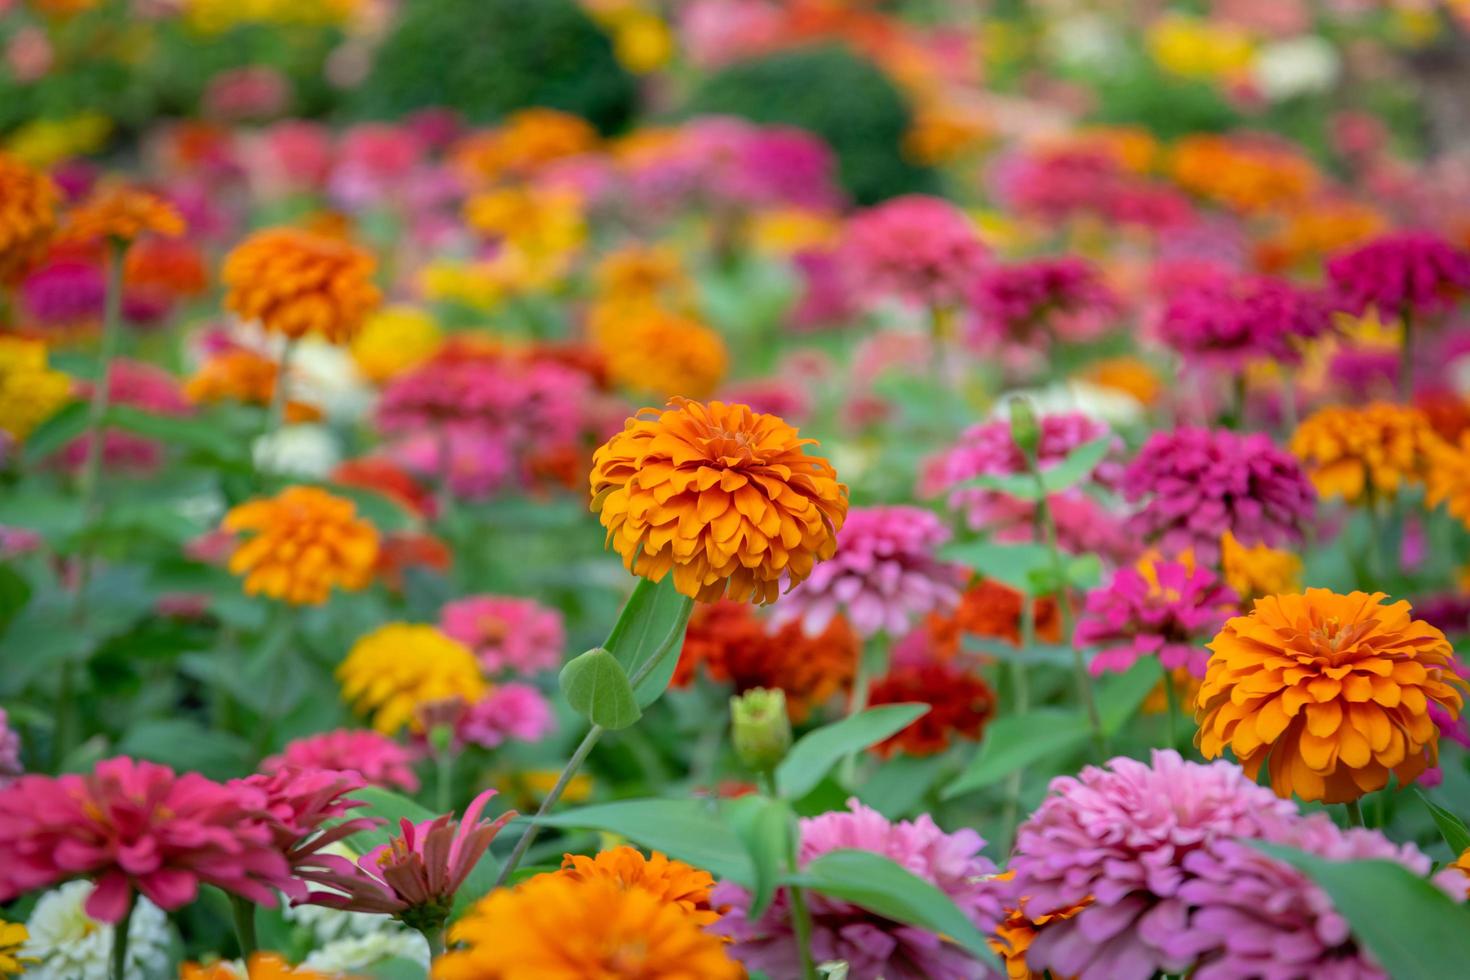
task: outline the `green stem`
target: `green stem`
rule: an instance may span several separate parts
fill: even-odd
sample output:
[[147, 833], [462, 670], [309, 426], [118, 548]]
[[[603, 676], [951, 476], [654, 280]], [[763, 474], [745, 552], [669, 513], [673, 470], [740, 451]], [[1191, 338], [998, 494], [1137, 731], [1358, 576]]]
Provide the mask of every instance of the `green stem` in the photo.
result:
[[[858, 648], [853, 680], [853, 685], [848, 704], [847, 716], [852, 717], [864, 711], [868, 704], [871, 680], [869, 668], [869, 658], [879, 655], [883, 641], [880, 632]], [[852, 752], [845, 756], [840, 767], [840, 782], [850, 786], [855, 782], [858, 757], [858, 752]]]
[[1365, 827], [1365, 824], [1359, 802], [1355, 799], [1344, 804], [1347, 813], [1350, 826], [1357, 827]]
[[443, 925], [436, 927], [424, 927], [419, 930], [424, 937], [429, 947], [431, 963], [443, 955], [446, 949], [445, 942], [445, 930]]
[[1406, 405], [1411, 403], [1414, 391], [1414, 325], [1411, 311], [1406, 307], [1401, 313], [1402, 331], [1403, 336], [1398, 384], [1398, 394], [1400, 402]]
[[286, 409], [289, 403], [290, 369], [297, 342], [296, 338], [288, 338], [283, 348], [277, 368], [276, 380], [261, 437], [269, 436], [281, 428], [285, 420]]
[[798, 886], [787, 886], [791, 901], [793, 928], [800, 958], [803, 980], [819, 980], [811, 950], [812, 918], [805, 899], [804, 890]]
[[126, 980], [127, 972], [127, 954], [130, 925], [136, 905], [137, 898], [136, 894], [130, 894], [123, 916], [115, 926], [111, 959], [111, 980]]
[[259, 721], [254, 744], [255, 757], [263, 756], [268, 748], [277, 723], [280, 719], [279, 706], [284, 699], [288, 677], [286, 651], [290, 645], [295, 626], [295, 607], [284, 603], [278, 603], [274, 614], [275, 621], [265, 639], [267, 652], [273, 661], [271, 665], [270, 700], [264, 716]]
[[1178, 733], [1181, 720], [1181, 709], [1179, 697], [1172, 673], [1168, 668], [1164, 668], [1164, 687], [1168, 704], [1167, 723], [1167, 733], [1169, 748], [1178, 749]]
[[230, 899], [234, 926], [242, 957], [247, 963], [259, 947], [255, 917], [255, 905], [248, 900], [236, 895], [231, 895]]
[[[1020, 793], [1024, 777], [1025, 766], [1013, 770], [1007, 779], [1006, 796], [1002, 819], [1002, 831], [999, 841], [1003, 854], [1009, 854], [1019, 817]], [[1025, 715], [1029, 709], [1029, 681], [1023, 659], [1019, 656], [1011, 662], [1016, 715]], [[1035, 597], [1023, 594], [1020, 624], [1020, 642], [1018, 653], [1023, 655], [1035, 645]]]
[[434, 755], [436, 783], [435, 788], [435, 794], [436, 806], [439, 813], [447, 813], [451, 811], [453, 776], [455, 761], [455, 755], [451, 749], [438, 750]]

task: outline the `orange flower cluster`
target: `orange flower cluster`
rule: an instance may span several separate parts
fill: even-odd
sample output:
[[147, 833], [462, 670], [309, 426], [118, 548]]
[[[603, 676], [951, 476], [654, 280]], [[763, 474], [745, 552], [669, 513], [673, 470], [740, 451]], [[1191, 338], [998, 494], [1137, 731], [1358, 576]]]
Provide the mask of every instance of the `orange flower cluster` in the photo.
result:
[[1386, 228], [1385, 216], [1371, 206], [1350, 200], [1333, 199], [1308, 203], [1289, 213], [1280, 229], [1258, 245], [1255, 257], [1256, 264], [1263, 272], [1278, 273], [1300, 267], [1308, 267], [1337, 251], [1365, 241]]
[[379, 535], [373, 525], [357, 517], [354, 503], [314, 487], [291, 486], [273, 498], [252, 500], [232, 508], [223, 519], [223, 529], [233, 533], [252, 532], [252, 536], [238, 545], [228, 562], [231, 573], [245, 576], [245, 592], [250, 595], [261, 594], [296, 605], [325, 603], [332, 589], [358, 590], [370, 583], [379, 548]]
[[183, 239], [163, 238], [146, 238], [139, 241], [128, 251], [124, 263], [124, 281], [130, 292], [139, 292], [171, 300], [202, 295], [208, 288], [208, 275], [203, 257], [197, 246]]
[[510, 177], [526, 177], [548, 163], [592, 151], [600, 140], [596, 130], [580, 116], [550, 108], [534, 107], [514, 113], [499, 127], [465, 137], [452, 148], [450, 155], [453, 165], [471, 179], [488, 183]]
[[[253, 350], [237, 346], [208, 358], [187, 381], [184, 388], [185, 396], [197, 403], [232, 401], [265, 406], [270, 404], [274, 395], [279, 371], [278, 365], [271, 359]], [[314, 421], [321, 418], [321, 412], [314, 406], [292, 399], [285, 405], [285, 420], [293, 424]]]
[[224, 306], [247, 321], [258, 321], [264, 329], [294, 339], [314, 333], [335, 344], [347, 343], [357, 333], [367, 315], [379, 306], [382, 296], [372, 281], [376, 263], [370, 253], [346, 241], [290, 228], [273, 228], [254, 233], [229, 253], [223, 265], [222, 280], [228, 290]]
[[1440, 443], [1430, 454], [1431, 463], [1427, 476], [1427, 489], [1426, 502], [1431, 508], [1444, 504], [1448, 513], [1470, 528], [1470, 431], [1461, 435], [1458, 444]]
[[738, 694], [756, 688], [779, 689], [785, 693], [788, 713], [794, 722], [804, 721], [813, 709], [850, 688], [861, 648], [860, 640], [842, 616], [836, 616], [817, 636], [807, 636], [799, 622], [791, 622], [772, 633], [747, 603], [723, 601], [697, 607], [688, 628], [673, 683], [678, 687], [691, 684], [696, 667], [701, 666], [713, 681], [730, 683]]
[[1324, 589], [1258, 599], [1251, 614], [1231, 619], [1209, 645], [1212, 655], [1197, 701], [1198, 744], [1206, 759], [1218, 757], [1228, 745], [1252, 780], [1266, 762], [1272, 787], [1278, 796], [1347, 803], [1386, 786], [1391, 773], [1406, 785], [1438, 760], [1438, 729], [1427, 708], [1434, 701], [1456, 718], [1462, 706], [1461, 682], [1451, 668], [1453, 652], [1442, 631], [1411, 617], [1408, 602], [1384, 603], [1384, 593], [1338, 595]]
[[596, 451], [590, 478], [593, 507], [607, 531], [607, 544], [617, 550], [630, 572], [659, 582], [672, 571], [677, 591], [705, 603], [725, 597], [764, 604], [775, 601], [783, 582], [794, 585], [806, 579], [817, 561], [832, 557], [848, 505], [847, 490], [827, 460], [805, 453], [814, 440], [801, 439], [796, 429], [777, 417], [752, 411], [748, 406], [674, 398], [665, 412], [645, 409], [625, 423], [625, 428]]
[[[195, 963], [186, 963], [181, 966], [180, 980], [328, 980], [330, 975], [302, 967], [293, 967], [277, 953], [256, 953], [251, 957], [243, 975], [227, 962], [218, 962], [206, 965]], [[333, 980], [353, 980], [353, 977], [332, 973]]]
[[677, 395], [704, 399], [717, 388], [728, 370], [728, 352], [720, 334], [694, 318], [648, 304], [601, 305], [592, 320], [591, 337], [603, 357], [612, 383], [633, 393], [662, 397]]
[[13, 281], [29, 270], [43, 255], [56, 225], [56, 206], [61, 194], [49, 177], [8, 154], [0, 153], [0, 280]]
[[1210, 134], [1184, 137], [1172, 147], [1167, 160], [1167, 174], [1182, 188], [1204, 199], [1243, 214], [1260, 214], [1304, 202], [1312, 196], [1321, 183], [1321, 175], [1309, 160], [1290, 149]]
[[679, 906], [698, 924], [704, 927], [720, 919], [720, 913], [710, 907], [710, 895], [715, 883], [710, 873], [679, 861], [673, 860], [656, 851], [647, 858], [633, 846], [620, 846], [589, 856], [565, 854], [559, 875], [581, 881], [604, 880], [612, 882], [625, 889], [645, 890], [664, 903]]
[[947, 750], [955, 738], [978, 739], [995, 709], [995, 695], [983, 679], [952, 663], [929, 662], [897, 666], [872, 686], [868, 703], [873, 706], [896, 703], [920, 703], [929, 705], [929, 711], [899, 732], [873, 747], [874, 752], [885, 758], [899, 751], [915, 756], [928, 756]]
[[130, 243], [147, 233], [174, 238], [183, 234], [186, 226], [183, 218], [171, 203], [150, 192], [121, 184], [103, 185], [68, 213], [63, 234], [68, 241], [89, 242], [107, 240]]
[[1339, 497], [1352, 504], [1367, 497], [1392, 500], [1401, 486], [1422, 483], [1430, 464], [1431, 454], [1440, 441], [1422, 413], [1414, 408], [1379, 401], [1361, 408], [1334, 406], [1322, 408], [1301, 422], [1291, 439], [1290, 450], [1307, 464], [1308, 473], [1319, 494], [1326, 498]]

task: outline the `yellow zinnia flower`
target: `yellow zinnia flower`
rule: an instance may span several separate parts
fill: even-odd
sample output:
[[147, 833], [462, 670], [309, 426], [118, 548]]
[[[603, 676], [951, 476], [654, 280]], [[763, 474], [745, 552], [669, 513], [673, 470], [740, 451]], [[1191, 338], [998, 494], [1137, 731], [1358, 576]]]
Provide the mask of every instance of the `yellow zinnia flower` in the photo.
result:
[[47, 349], [42, 342], [0, 335], [0, 430], [7, 433], [18, 442], [24, 441], [29, 434], [70, 400], [72, 396], [72, 381], [68, 375], [48, 368]]
[[604, 877], [586, 880], [555, 873], [538, 875], [515, 888], [492, 891], [450, 928], [449, 940], [460, 947], [437, 959], [431, 972], [434, 980], [651, 980], [737, 980], [745, 975], [743, 968], [727, 954], [723, 940], [704, 931], [682, 907], [641, 888], [626, 888]]
[[710, 908], [709, 900], [715, 881], [708, 872], [669, 858], [656, 851], [646, 858], [636, 847], [618, 846], [591, 856], [565, 854], [559, 875], [579, 880], [607, 880], [624, 888], [644, 890], [664, 903], [679, 906], [702, 927], [720, 919], [720, 914]]
[[1323, 498], [1339, 497], [1353, 504], [1365, 498], [1392, 499], [1401, 486], [1423, 482], [1433, 450], [1443, 443], [1418, 409], [1389, 403], [1374, 403], [1361, 408], [1343, 407], [1322, 408], [1301, 422], [1291, 439], [1290, 450], [1306, 464], [1310, 478]]
[[593, 507], [607, 531], [607, 543], [621, 554], [625, 568], [657, 582], [672, 570], [677, 591], [705, 603], [725, 597], [764, 604], [774, 601], [783, 581], [793, 586], [807, 578], [816, 562], [831, 557], [848, 508], [848, 493], [826, 459], [808, 455], [804, 447], [814, 444], [778, 417], [755, 412], [745, 405], [704, 404], [675, 397], [668, 411], [643, 410], [595, 453], [590, 479]]
[[333, 588], [355, 591], [370, 583], [379, 553], [380, 537], [371, 523], [357, 517], [355, 503], [315, 487], [292, 486], [272, 498], [250, 500], [233, 508], [226, 514], [221, 527], [228, 532], [252, 532], [252, 536], [238, 544], [228, 563], [231, 573], [245, 576], [244, 588], [248, 595], [261, 594], [296, 605], [315, 605], [325, 602]]
[[575, 253], [585, 241], [588, 231], [580, 196], [567, 188], [501, 187], [473, 196], [465, 203], [464, 214], [467, 224], [476, 232], [499, 243], [501, 250], [494, 261], [520, 262], [526, 271], [517, 278], [522, 282], [545, 285], [563, 273]]
[[382, 309], [368, 317], [361, 331], [352, 341], [349, 350], [359, 370], [370, 381], [381, 384], [427, 360], [439, 349], [443, 340], [439, 325], [429, 313], [415, 306], [396, 305]]
[[1300, 591], [1302, 562], [1296, 555], [1261, 544], [1249, 547], [1243, 545], [1227, 530], [1221, 540], [1221, 561], [1224, 581], [1245, 601], [1264, 596]]
[[27, 963], [35, 963], [33, 958], [20, 956], [20, 952], [30, 935], [25, 925], [0, 920], [0, 977], [9, 977], [25, 973]]
[[1251, 780], [1267, 762], [1272, 789], [1280, 796], [1335, 803], [1352, 801], [1386, 786], [1391, 772], [1404, 786], [1437, 762], [1439, 729], [1427, 709], [1432, 701], [1457, 718], [1462, 706], [1461, 682], [1451, 668], [1453, 652], [1442, 631], [1411, 617], [1408, 602], [1384, 603], [1384, 593], [1339, 595], [1325, 589], [1308, 589], [1305, 593], [1259, 598], [1250, 614], [1232, 618], [1208, 646], [1212, 653], [1197, 701], [1198, 744], [1205, 759], [1214, 759], [1229, 746]]
[[372, 714], [372, 727], [385, 734], [395, 734], [408, 724], [418, 730], [417, 710], [424, 705], [458, 698], [469, 704], [478, 701], [487, 688], [472, 650], [432, 626], [391, 622], [358, 639], [336, 672], [344, 699], [362, 714]]

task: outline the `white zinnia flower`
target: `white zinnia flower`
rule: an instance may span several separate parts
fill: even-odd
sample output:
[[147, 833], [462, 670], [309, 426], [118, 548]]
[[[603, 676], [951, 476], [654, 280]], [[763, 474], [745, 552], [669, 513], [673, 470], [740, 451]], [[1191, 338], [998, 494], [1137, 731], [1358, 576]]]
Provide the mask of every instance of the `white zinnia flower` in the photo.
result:
[[1257, 86], [1270, 101], [1278, 101], [1299, 95], [1323, 93], [1330, 90], [1337, 81], [1341, 67], [1341, 59], [1332, 43], [1316, 34], [1271, 43], [1259, 50], [1252, 66], [1252, 75]]
[[311, 424], [285, 426], [255, 440], [251, 451], [258, 469], [279, 475], [303, 479], [325, 479], [342, 458], [337, 438], [327, 426]]
[[1023, 396], [1029, 399], [1038, 415], [1078, 412], [1104, 423], [1114, 429], [1127, 428], [1142, 421], [1146, 408], [1136, 399], [1123, 391], [1075, 379], [1052, 384], [1040, 389], [1020, 390], [1005, 393], [997, 400], [994, 415], [999, 418], [1009, 418], [1009, 403], [1014, 397]]
[[[83, 910], [93, 885], [78, 879], [48, 892], [40, 898], [27, 923], [29, 937], [20, 952], [21, 957], [32, 957], [40, 962], [26, 969], [27, 980], [108, 980], [115, 927], [96, 921]], [[166, 913], [140, 895], [130, 922], [126, 973], [128, 980], [150, 980], [164, 975], [168, 966], [169, 929]]]
[[427, 972], [430, 961], [428, 944], [422, 935], [412, 930], [400, 928], [392, 931], [384, 931], [335, 940], [310, 953], [301, 965], [307, 968], [331, 974], [350, 973], [367, 970], [394, 958], [415, 962]]

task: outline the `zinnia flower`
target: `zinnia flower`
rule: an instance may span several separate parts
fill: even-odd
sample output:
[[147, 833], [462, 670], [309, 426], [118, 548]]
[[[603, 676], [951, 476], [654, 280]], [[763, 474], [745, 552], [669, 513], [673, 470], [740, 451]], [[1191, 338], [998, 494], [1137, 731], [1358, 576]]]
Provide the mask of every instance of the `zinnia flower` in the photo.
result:
[[1283, 280], [1261, 277], [1232, 281], [1220, 275], [1172, 292], [1164, 306], [1157, 325], [1159, 336], [1191, 365], [1239, 373], [1252, 361], [1265, 358], [1288, 364], [1300, 361], [1300, 344], [1326, 334], [1330, 328], [1329, 311], [1324, 300]]
[[224, 306], [245, 320], [257, 322], [267, 331], [295, 339], [314, 333], [335, 344], [345, 343], [355, 336], [367, 315], [377, 308], [382, 298], [372, 279], [376, 263], [369, 253], [346, 241], [296, 229], [276, 228], [256, 232], [233, 249], [223, 263], [221, 278], [228, 291]]
[[[263, 406], [271, 405], [280, 371], [277, 361], [246, 347], [232, 347], [210, 356], [185, 383], [184, 393], [194, 403], [211, 403], [228, 400]], [[292, 424], [316, 421], [321, 418], [321, 412], [316, 407], [291, 398], [284, 407], [284, 421]]]
[[548, 735], [556, 727], [553, 711], [545, 696], [532, 685], [512, 682], [494, 685], [481, 699], [466, 707], [456, 726], [456, 738], [489, 749], [494, 749], [509, 741], [524, 743], [536, 742]]
[[1258, 597], [1300, 591], [1302, 567], [1302, 560], [1294, 554], [1264, 545], [1244, 546], [1228, 530], [1221, 538], [1221, 566], [1223, 580], [1244, 601], [1248, 602]]
[[26, 963], [35, 961], [28, 957], [22, 959], [20, 952], [29, 935], [25, 925], [0, 919], [0, 977], [8, 977], [18, 975], [26, 971]]
[[0, 707], [0, 789], [15, 776], [21, 775], [25, 770], [21, 758], [21, 741], [19, 736], [10, 726], [8, 716], [4, 709]]
[[261, 772], [274, 773], [290, 768], [313, 769], [357, 774], [369, 784], [415, 793], [419, 786], [419, 780], [412, 768], [412, 757], [404, 746], [379, 732], [368, 730], [339, 729], [307, 736], [290, 741], [280, 754], [268, 757], [261, 762]]
[[[980, 853], [985, 841], [970, 828], [946, 835], [926, 813], [911, 821], [892, 822], [854, 799], [849, 801], [850, 812], [831, 812], [799, 821], [799, 867], [837, 849], [861, 849], [884, 856], [943, 891], [982, 932], [991, 932], [1003, 917], [1000, 896], [988, 879], [998, 869]], [[808, 892], [807, 899], [813, 921], [811, 949], [816, 962], [847, 961], [851, 976], [892, 980], [974, 980], [980, 969], [972, 957], [942, 936], [917, 927], [902, 925], [841, 900]], [[761, 970], [774, 977], [795, 977], [801, 974], [787, 892], [782, 888], [766, 911], [757, 919], [748, 919], [749, 896], [740, 886], [724, 881], [713, 890], [712, 904], [731, 907], [710, 931], [731, 938], [730, 952], [751, 970]]]
[[647, 858], [636, 848], [624, 845], [599, 852], [595, 857], [565, 854], [559, 875], [581, 881], [600, 880], [612, 881], [624, 888], [647, 891], [662, 902], [680, 907], [699, 925], [704, 926], [718, 921], [720, 913], [711, 908], [710, 894], [716, 882], [708, 872], [669, 858], [655, 850]]
[[484, 595], [463, 598], [446, 604], [440, 609], [439, 622], [444, 633], [469, 647], [479, 660], [481, 668], [488, 676], [504, 672], [527, 675], [559, 667], [566, 643], [561, 613], [530, 599]]
[[1303, 530], [1314, 514], [1315, 492], [1297, 460], [1261, 433], [1242, 434], [1226, 429], [1184, 428], [1153, 434], [1123, 473], [1122, 488], [1129, 501], [1143, 505], [1128, 521], [1128, 531], [1172, 554], [1191, 549], [1202, 561], [1213, 562], [1218, 558], [1221, 536], [1228, 532], [1243, 543], [1274, 545], [1300, 541]]
[[325, 603], [333, 587], [355, 592], [369, 584], [379, 550], [379, 535], [371, 524], [357, 517], [354, 503], [314, 487], [293, 486], [272, 498], [248, 501], [229, 510], [221, 525], [228, 533], [253, 532], [253, 536], [238, 544], [228, 562], [231, 573], [245, 576], [244, 590], [250, 595], [261, 594], [296, 605]]
[[684, 907], [643, 888], [630, 888], [602, 877], [582, 878], [559, 873], [538, 875], [512, 889], [497, 889], [478, 902], [450, 929], [449, 938], [457, 947], [436, 961], [431, 976], [436, 980], [575, 980], [595, 976], [608, 980], [739, 980], [744, 973], [727, 954], [724, 942], [702, 929]]
[[1033, 351], [1046, 348], [1049, 341], [1055, 338], [1076, 342], [1095, 338], [1120, 311], [1120, 301], [1104, 283], [1096, 268], [1081, 258], [1066, 256], [1036, 259], [1012, 265], [992, 265], [981, 272], [970, 291], [969, 300], [975, 315], [969, 334], [971, 341], [982, 345], [1015, 347]]
[[1177, 560], [1141, 559], [1135, 567], [1119, 568], [1107, 584], [1088, 593], [1085, 608], [1074, 635], [1077, 646], [1101, 648], [1089, 665], [1094, 675], [1109, 671], [1126, 672], [1138, 659], [1156, 655], [1167, 670], [1186, 666], [1194, 676], [1204, 676], [1207, 659], [1201, 640], [1217, 631], [1238, 609], [1239, 597], [1206, 568], [1198, 566], [1187, 556]]
[[1430, 465], [1431, 452], [1441, 443], [1418, 409], [1387, 403], [1374, 403], [1361, 408], [1332, 406], [1320, 409], [1301, 422], [1291, 439], [1290, 450], [1308, 466], [1308, 474], [1321, 497], [1339, 497], [1350, 503], [1393, 499], [1401, 486], [1422, 482]]
[[1280, 796], [1345, 803], [1385, 787], [1392, 772], [1404, 786], [1438, 761], [1438, 729], [1427, 711], [1431, 702], [1441, 705], [1453, 719], [1461, 712], [1463, 684], [1452, 670], [1453, 652], [1441, 631], [1411, 617], [1407, 601], [1384, 605], [1384, 593], [1339, 595], [1324, 589], [1308, 589], [1304, 594], [1272, 596], [1257, 600], [1250, 615], [1232, 617], [1209, 645], [1212, 653], [1197, 703], [1198, 745], [1206, 758], [1218, 757], [1228, 744], [1251, 780], [1268, 761], [1272, 789]]
[[185, 231], [184, 219], [173, 205], [153, 193], [124, 185], [108, 184], [96, 190], [84, 201], [71, 209], [67, 215], [63, 235], [69, 241], [86, 242], [104, 240], [130, 243], [144, 234], [177, 237]]
[[[66, 883], [39, 896], [27, 924], [29, 936], [19, 955], [28, 963], [25, 976], [33, 980], [113, 980], [111, 964], [116, 927], [88, 915], [84, 906], [93, 887], [89, 881], [81, 880]], [[126, 953], [125, 980], [152, 980], [168, 970], [171, 946], [177, 941], [164, 911], [144, 897], [138, 897], [129, 925], [129, 939]]]
[[8, 856], [0, 866], [0, 902], [9, 902], [29, 891], [81, 875], [93, 879], [96, 885], [86, 903], [87, 914], [111, 924], [120, 921], [138, 892], [168, 911], [194, 901], [201, 881], [268, 907], [276, 905], [275, 889], [289, 886], [287, 861], [275, 847], [272, 832], [259, 816], [266, 797], [252, 788], [215, 783], [194, 772], [178, 776], [166, 766], [120, 757], [99, 762], [90, 775], [24, 776], [0, 791], [0, 849]]
[[56, 223], [55, 209], [61, 194], [49, 177], [9, 154], [0, 154], [0, 280], [13, 281], [28, 270], [43, 255]]
[[[256, 774], [230, 784], [260, 793], [263, 798], [260, 808], [272, 833], [276, 847], [293, 869], [312, 862], [319, 852], [359, 832], [371, 830], [383, 821], [376, 818], [361, 816], [350, 817], [348, 812], [364, 804], [346, 795], [365, 786], [363, 779], [355, 773], [285, 767], [271, 774]], [[298, 897], [305, 893], [294, 880], [287, 893]]]
[[947, 750], [956, 738], [978, 740], [995, 709], [996, 699], [994, 693], [982, 678], [952, 663], [930, 661], [926, 663], [898, 664], [872, 685], [868, 701], [871, 706], [894, 703], [919, 703], [929, 705], [928, 711], [899, 732], [873, 747], [874, 752], [885, 758], [898, 751], [914, 756], [933, 755]]
[[909, 194], [860, 211], [848, 221], [843, 252], [852, 268], [854, 281], [874, 297], [893, 295], [916, 304], [938, 307], [954, 306], [962, 301], [973, 279], [986, 262], [988, 253], [969, 218], [951, 203], [936, 197]]
[[1445, 443], [1435, 446], [1430, 455], [1430, 464], [1427, 475], [1426, 503], [1432, 508], [1444, 503], [1448, 513], [1470, 528], [1470, 431], [1461, 434], [1458, 446]]
[[41, 342], [0, 335], [0, 430], [20, 443], [40, 424], [51, 416], [72, 398], [73, 385], [69, 375], [48, 368], [47, 348]]
[[951, 534], [934, 514], [914, 506], [853, 508], [837, 538], [836, 555], [813, 571], [810, 577], [792, 590], [772, 616], [776, 624], [800, 620], [808, 634], [819, 634], [840, 611], [860, 636], [868, 637], [882, 631], [896, 637], [908, 632], [914, 621], [931, 613], [951, 611], [960, 601], [960, 591], [969, 573], [958, 566], [937, 560], [935, 553]]
[[677, 395], [699, 399], [711, 395], [726, 375], [729, 357], [724, 342], [718, 333], [693, 318], [651, 306], [613, 312], [595, 318], [592, 333], [595, 344], [604, 357], [609, 377], [618, 386], [636, 394], [663, 397]]
[[243, 975], [229, 963], [216, 962], [207, 966], [192, 962], [187, 962], [181, 965], [180, 980], [333, 980], [335, 976], [302, 966], [294, 967], [279, 954], [272, 952], [257, 952], [250, 957]]
[[383, 734], [393, 734], [415, 720], [420, 706], [456, 697], [473, 704], [487, 689], [473, 654], [467, 647], [431, 626], [391, 622], [359, 638], [336, 671], [343, 697], [361, 713], [373, 715], [373, 727]]
[[832, 557], [847, 510], [847, 490], [825, 459], [808, 455], [796, 430], [775, 416], [755, 414], [745, 406], [695, 402], [676, 397], [670, 410], [629, 418], [623, 430], [596, 451], [591, 475], [592, 507], [608, 531], [607, 540], [633, 573], [659, 582], [672, 570], [677, 591], [705, 603], [724, 597], [764, 604], [774, 601], [783, 581], [794, 585], [808, 578], [816, 562]]
[[1327, 264], [1327, 276], [1335, 291], [1338, 304], [1347, 312], [1360, 315], [1372, 307], [1383, 317], [1428, 316], [1450, 311], [1470, 290], [1470, 254], [1432, 233], [1411, 231], [1384, 235], [1334, 257]]
[[361, 331], [351, 341], [350, 352], [357, 367], [368, 380], [381, 384], [429, 359], [438, 351], [444, 341], [437, 321], [426, 311], [414, 306], [398, 305], [381, 309], [367, 317]]

